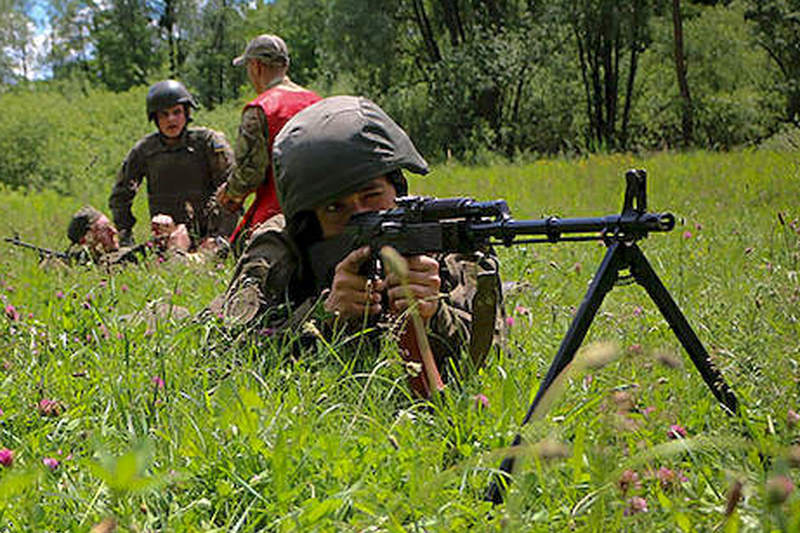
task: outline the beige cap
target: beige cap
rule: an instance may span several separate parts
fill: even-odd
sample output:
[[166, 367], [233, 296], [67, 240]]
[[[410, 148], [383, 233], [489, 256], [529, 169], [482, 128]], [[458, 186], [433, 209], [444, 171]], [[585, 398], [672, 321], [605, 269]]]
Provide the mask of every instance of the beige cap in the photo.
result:
[[269, 62], [279, 61], [289, 65], [289, 55], [287, 46], [281, 37], [269, 34], [262, 34], [252, 39], [247, 45], [242, 55], [235, 58], [231, 63], [235, 66], [239, 66], [245, 63], [246, 60], [252, 58], [265, 60]]

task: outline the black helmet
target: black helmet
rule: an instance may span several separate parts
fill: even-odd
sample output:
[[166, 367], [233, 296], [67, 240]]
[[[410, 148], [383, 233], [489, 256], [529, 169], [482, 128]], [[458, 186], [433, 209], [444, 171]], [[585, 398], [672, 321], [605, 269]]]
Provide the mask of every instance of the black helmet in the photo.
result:
[[166, 80], [155, 83], [149, 88], [146, 100], [147, 115], [149, 120], [153, 120], [156, 112], [162, 109], [168, 108], [180, 104], [192, 107], [196, 109], [197, 105], [193, 97], [182, 83], [174, 80]]
[[275, 139], [273, 153], [277, 189], [282, 209], [289, 222], [298, 214], [359, 189], [366, 183], [381, 175], [398, 176], [402, 186], [397, 192], [404, 192], [405, 182], [400, 173], [401, 168], [417, 174], [427, 174], [428, 166], [405, 132], [375, 103], [363, 97], [347, 96], [334, 96], [322, 100], [297, 113], [282, 129]]

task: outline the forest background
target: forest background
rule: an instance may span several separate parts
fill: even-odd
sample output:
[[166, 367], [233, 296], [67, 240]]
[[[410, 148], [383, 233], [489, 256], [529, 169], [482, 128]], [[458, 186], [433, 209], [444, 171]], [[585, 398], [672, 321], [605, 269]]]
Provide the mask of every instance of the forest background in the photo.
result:
[[[207, 110], [221, 109], [210, 125], [234, 135], [240, 105], [252, 96], [244, 71], [230, 65], [250, 37], [267, 31], [283, 36], [290, 47], [292, 79], [325, 95], [352, 93], [372, 97], [405, 127], [426, 157], [435, 162], [453, 158], [469, 163], [487, 163], [498, 157], [517, 161], [552, 155], [687, 148], [725, 149], [756, 144], [776, 136], [792, 140], [800, 117], [800, 0], [681, 1], [663, 2], [648, 0], [515, 1], [457, 0], [278, 0], [273, 2], [233, 0], [53, 0], [45, 4], [32, 4], [32, 0], [0, 0], [0, 95], [5, 113], [0, 126], [0, 180], [12, 186], [61, 188], [86, 173], [111, 179], [122, 155], [82, 146], [86, 158], [41, 157], [51, 153], [53, 107], [32, 123], [25, 112], [37, 101], [63, 109], [65, 102], [80, 103], [78, 113], [106, 97], [140, 119], [144, 86], [167, 77], [183, 80]], [[44, 46], [32, 47], [36, 31], [31, 12], [50, 30]], [[147, 132], [146, 122], [137, 120], [134, 125]]]

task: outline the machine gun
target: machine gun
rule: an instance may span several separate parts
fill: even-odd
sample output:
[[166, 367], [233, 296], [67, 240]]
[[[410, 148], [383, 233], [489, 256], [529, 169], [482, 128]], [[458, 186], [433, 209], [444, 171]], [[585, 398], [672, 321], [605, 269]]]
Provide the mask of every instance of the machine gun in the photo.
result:
[[[411, 197], [398, 199], [397, 209], [353, 215], [343, 235], [319, 244], [322, 261], [314, 261], [315, 274], [322, 283], [329, 283], [333, 275], [333, 267], [351, 251], [368, 244], [374, 253], [387, 245], [394, 247], [402, 255], [445, 253], [468, 253], [495, 245], [508, 246], [531, 243], [553, 243], [565, 241], [602, 241], [608, 249], [543, 381], [522, 422], [528, 423], [547, 390], [571, 361], [584, 339], [605, 296], [619, 281], [631, 278], [646, 290], [687, 352], [708, 387], [729, 414], [738, 414], [738, 401], [718, 369], [711, 364], [708, 353], [637, 244], [651, 233], [672, 231], [676, 222], [671, 213], [647, 213], [646, 171], [638, 169], [626, 172], [626, 189], [621, 213], [597, 218], [549, 218], [537, 220], [513, 220], [505, 201], [478, 202], [467, 198], [436, 199]], [[510, 456], [502, 461], [498, 475], [485, 494], [485, 500], [500, 504], [514, 464], [514, 456]], [[518, 446], [523, 438], [518, 434], [511, 445]]]
[[16, 246], [35, 251], [39, 254], [40, 260], [44, 260], [45, 258], [52, 257], [56, 258], [68, 264], [72, 263], [72, 258], [67, 252], [60, 252], [50, 249], [41, 247], [22, 241], [17, 233], [12, 237], [4, 237], [4, 241]]

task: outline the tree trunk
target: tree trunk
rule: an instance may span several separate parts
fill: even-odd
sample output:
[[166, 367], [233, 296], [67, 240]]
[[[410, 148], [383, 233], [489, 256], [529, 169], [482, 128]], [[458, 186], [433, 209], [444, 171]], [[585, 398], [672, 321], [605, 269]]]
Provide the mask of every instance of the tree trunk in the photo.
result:
[[441, 54], [437, 44], [428, 18], [422, 0], [412, 0], [414, 12], [414, 18], [422, 36], [429, 58], [432, 63], [438, 63], [441, 59]]
[[692, 143], [693, 133], [693, 108], [687, 78], [687, 68], [685, 62], [684, 53], [682, 23], [682, 19], [680, 11], [680, 0], [673, 0], [672, 4], [673, 14], [674, 55], [677, 79], [681, 98], [683, 103], [682, 110], [682, 143], [684, 147], [688, 146]]

